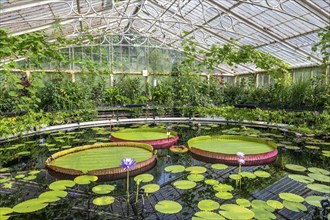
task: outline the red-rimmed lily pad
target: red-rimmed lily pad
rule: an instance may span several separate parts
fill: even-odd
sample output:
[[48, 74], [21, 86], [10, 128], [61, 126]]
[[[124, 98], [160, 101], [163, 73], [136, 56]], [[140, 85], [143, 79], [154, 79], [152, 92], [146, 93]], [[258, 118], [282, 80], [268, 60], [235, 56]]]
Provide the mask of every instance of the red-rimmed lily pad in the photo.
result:
[[241, 206], [246, 207], [250, 207], [251, 205], [250, 201], [246, 199], [236, 199], [236, 203]]
[[259, 170], [257, 171], [255, 171], [254, 174], [258, 177], [262, 178], [266, 178], [270, 177], [270, 174], [268, 172]]
[[214, 169], [219, 170], [223, 170], [228, 168], [228, 166], [224, 164], [212, 164], [211, 168], [212, 167]]
[[223, 216], [228, 219], [247, 219], [251, 219], [253, 218], [255, 214], [250, 210], [244, 207], [234, 204], [225, 204], [220, 206], [220, 209], [223, 209], [223, 211], [219, 211], [219, 213]]
[[75, 184], [75, 182], [71, 180], [59, 180], [54, 182], [49, 185], [49, 188], [53, 190], [66, 190], [67, 187], [73, 187]]
[[304, 200], [304, 198], [296, 194], [292, 193], [283, 192], [279, 194], [279, 197], [284, 200], [292, 202], [297, 202], [297, 203], [305, 201]]
[[191, 181], [187, 180], [180, 180], [173, 183], [173, 184], [176, 188], [184, 190], [191, 189], [195, 187], [196, 186], [196, 182]]
[[113, 203], [115, 200], [115, 198], [111, 196], [104, 196], [96, 198], [92, 201], [94, 205], [101, 206], [109, 205]]
[[111, 192], [115, 189], [115, 186], [113, 185], [109, 185], [106, 184], [102, 185], [98, 185], [93, 187], [92, 190], [94, 193], [99, 194], [107, 194]]
[[296, 212], [307, 211], [307, 210], [306, 206], [301, 203], [297, 202], [293, 202], [285, 200], [283, 202], [284, 207], [292, 211]]
[[192, 167], [188, 167], [184, 170], [193, 174], [201, 174], [206, 172], [208, 170], [204, 167], [200, 166], [190, 166]]
[[205, 211], [198, 211], [200, 212], [196, 212], [192, 218], [192, 220], [225, 220], [225, 218], [224, 218], [218, 214], [213, 212]]
[[143, 186], [140, 188], [145, 190], [143, 191], [147, 194], [153, 193], [159, 190], [160, 188], [161, 187], [157, 184], [148, 184]]
[[197, 182], [202, 181], [204, 180], [204, 176], [200, 174], [191, 174], [187, 176], [187, 179], [191, 181]]
[[271, 207], [275, 209], [282, 209], [284, 207], [282, 203], [276, 200], [269, 200], [265, 203]]
[[198, 206], [199, 209], [203, 211], [212, 211], [218, 209], [220, 207], [219, 203], [213, 200], [207, 199], [199, 201]]
[[292, 171], [301, 172], [307, 171], [306, 170], [306, 168], [300, 165], [292, 164], [287, 164], [284, 166], [288, 169]]
[[226, 200], [233, 198], [233, 194], [232, 194], [228, 192], [222, 191], [220, 191], [215, 194], [216, 197], [221, 199]]
[[35, 212], [44, 208], [48, 206], [47, 199], [39, 198], [37, 199], [33, 199], [27, 200], [21, 203], [20, 203], [13, 207], [13, 211], [19, 213], [28, 213]]
[[296, 174], [292, 174], [288, 175], [289, 178], [302, 183], [309, 184], [314, 182], [314, 179], [310, 177], [302, 175]]
[[77, 184], [82, 185], [91, 184], [89, 183], [94, 182], [98, 180], [98, 177], [93, 175], [81, 175], [83, 176], [79, 176], [74, 179], [74, 182]]
[[169, 200], [161, 200], [163, 201], [159, 201], [155, 206], [155, 208], [158, 212], [166, 214], [174, 214], [180, 212], [182, 210], [182, 206], [177, 202]]
[[167, 172], [174, 173], [180, 173], [184, 171], [185, 171], [185, 167], [181, 165], [173, 165], [165, 167], [165, 171]]
[[308, 184], [307, 187], [308, 188], [315, 191], [323, 193], [329, 193], [330, 191], [330, 186], [322, 184], [312, 183], [314, 184]]
[[330, 172], [327, 170], [321, 168], [313, 167], [309, 167], [308, 170], [309, 171], [313, 173], [317, 173], [325, 175], [330, 175]]

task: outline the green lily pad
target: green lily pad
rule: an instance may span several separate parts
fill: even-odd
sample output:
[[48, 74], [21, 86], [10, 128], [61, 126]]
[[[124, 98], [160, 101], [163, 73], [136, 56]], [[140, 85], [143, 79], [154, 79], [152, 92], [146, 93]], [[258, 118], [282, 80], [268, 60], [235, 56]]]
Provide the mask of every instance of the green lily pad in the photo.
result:
[[215, 185], [219, 184], [219, 181], [217, 180], [212, 179], [208, 179], [204, 181], [206, 184], [211, 185]]
[[231, 191], [235, 189], [231, 186], [231, 185], [219, 183], [218, 185], [214, 185], [213, 188], [214, 190], [222, 192]]
[[254, 217], [254, 213], [250, 210], [244, 207], [234, 204], [225, 204], [220, 206], [220, 209], [222, 209], [225, 211], [219, 211], [219, 213], [223, 216], [228, 219], [238, 219], [243, 220], [247, 219], [251, 219]]
[[323, 150], [322, 153], [323, 156], [330, 157], [330, 151], [327, 150]]
[[2, 187], [3, 188], [7, 189], [11, 189], [14, 183], [15, 182], [6, 182], [8, 183], [4, 183]]
[[187, 179], [191, 181], [198, 182], [204, 180], [204, 176], [200, 174], [191, 174], [187, 176]]
[[268, 200], [267, 202], [267, 206], [268, 205], [273, 208], [276, 209], [282, 209], [284, 207], [282, 203], [276, 200]]
[[289, 193], [283, 192], [279, 194], [279, 197], [284, 200], [292, 202], [303, 202], [304, 200], [304, 198], [296, 194], [292, 193]]
[[214, 169], [219, 170], [223, 170], [228, 168], [228, 166], [224, 164], [212, 164], [211, 168], [212, 167]]
[[47, 150], [49, 150], [49, 152], [54, 152], [59, 150], [59, 148], [51, 148]]
[[5, 178], [0, 179], [0, 183], [3, 183], [8, 182], [12, 179], [7, 177]]
[[96, 185], [98, 186], [94, 186], [92, 189], [93, 192], [97, 194], [106, 194], [112, 192], [115, 188], [115, 186], [111, 185]]
[[185, 167], [181, 165], [173, 165], [165, 167], [165, 171], [167, 172], [174, 173], [180, 173], [184, 171], [185, 171]]
[[287, 149], [292, 150], [298, 150], [301, 148], [297, 146], [288, 145], [284, 147]]
[[33, 170], [31, 171], [27, 174], [34, 175], [38, 174], [42, 171], [39, 170]]
[[325, 175], [330, 175], [330, 172], [327, 170], [321, 168], [313, 167], [309, 167], [308, 170], [309, 171], [313, 173], [317, 173]]
[[1, 215], [5, 215], [9, 214], [13, 212], [13, 209], [8, 207], [0, 207], [0, 213]]
[[148, 184], [143, 186], [140, 188], [145, 190], [144, 191], [146, 194], [153, 193], [159, 190], [160, 188], [161, 187], [157, 184]]
[[322, 184], [312, 183], [314, 184], [308, 184], [307, 187], [308, 188], [315, 191], [323, 193], [329, 193], [330, 191], [330, 186]]
[[260, 220], [269, 220], [276, 219], [276, 216], [271, 212], [261, 208], [252, 208], [251, 211], [255, 214], [254, 218]]
[[65, 146], [60, 147], [63, 149], [68, 149], [72, 147], [73, 146], [67, 145]]
[[15, 150], [19, 148], [16, 146], [10, 146], [12, 147], [7, 147], [6, 150]]
[[265, 210], [269, 212], [274, 212], [275, 210], [274, 208], [268, 205], [265, 201], [256, 199], [257, 200], [254, 200], [251, 202], [252, 208], [257, 209], [261, 209]]
[[292, 211], [297, 212], [303, 211], [307, 211], [307, 210], [306, 206], [301, 203], [297, 202], [293, 202], [285, 200], [283, 202], [284, 207]]
[[73, 187], [75, 184], [75, 182], [71, 180], [59, 180], [54, 182], [49, 185], [49, 188], [53, 190], [66, 190], [67, 187]]
[[220, 207], [219, 203], [213, 200], [207, 199], [199, 201], [198, 206], [199, 209], [203, 211], [212, 211], [218, 209]]
[[19, 152], [15, 155], [20, 156], [27, 156], [31, 154], [31, 152], [29, 151], [23, 151]]
[[92, 201], [94, 205], [101, 206], [108, 205], [112, 204], [115, 200], [115, 198], [111, 196], [104, 196], [96, 198]]
[[192, 167], [188, 167], [184, 170], [193, 174], [201, 174], [206, 172], [208, 170], [204, 167], [200, 166], [190, 166]]
[[240, 172], [240, 174], [243, 178], [244, 177], [251, 179], [255, 179], [257, 176], [255, 174], [250, 172], [247, 172], [243, 171], [245, 172]]
[[33, 199], [27, 200], [21, 203], [20, 203], [13, 207], [13, 211], [19, 213], [29, 213], [37, 211], [42, 209], [48, 206], [47, 200], [45, 199], [40, 198], [36, 199]]
[[241, 175], [237, 174], [232, 174], [228, 176], [230, 177], [228, 178], [230, 178], [234, 180], [239, 180], [243, 177]]
[[305, 201], [309, 204], [316, 207], [322, 208], [320, 201], [324, 199], [328, 199], [326, 197], [318, 196], [311, 195], [313, 196], [309, 196], [305, 198]]
[[23, 178], [23, 179], [28, 181], [33, 180], [37, 178], [37, 176], [33, 175], [29, 175], [31, 176], [27, 176]]
[[21, 179], [25, 177], [25, 175], [23, 174], [18, 174], [20, 175], [16, 175], [15, 178], [17, 179]]
[[213, 212], [205, 211], [198, 211], [200, 212], [196, 212], [192, 218], [192, 220], [225, 220], [225, 218], [224, 218], [218, 214]]
[[137, 175], [134, 179], [134, 180], [136, 183], [140, 182], [138, 183], [143, 182], [149, 182], [153, 180], [154, 178], [154, 176], [150, 174], [139, 174], [141, 175]]
[[259, 170], [260, 171], [255, 171], [254, 173], [257, 177], [266, 178], [270, 177], [270, 174], [269, 173], [265, 171], [261, 171]]
[[196, 182], [191, 181], [187, 180], [180, 180], [173, 183], [173, 184], [176, 188], [184, 190], [194, 188], [196, 186]]
[[295, 174], [292, 174], [288, 175], [289, 178], [302, 183], [309, 184], [315, 181], [314, 180], [314, 179], [307, 176]]
[[311, 179], [312, 178], [317, 181], [322, 182], [330, 183], [330, 176], [328, 176], [318, 173], [308, 173], [308, 175]]
[[233, 198], [233, 195], [231, 193], [223, 191], [220, 191], [215, 194], [216, 197], [221, 199], [226, 200]]
[[83, 176], [79, 176], [74, 179], [74, 182], [77, 184], [82, 185], [91, 184], [89, 183], [93, 182], [97, 181], [98, 177], [97, 176], [89, 175], [81, 175]]
[[48, 191], [43, 193], [39, 195], [39, 198], [45, 199], [47, 203], [48, 202], [54, 202], [59, 200], [67, 195], [67, 192], [65, 191], [55, 190], [57, 191]]
[[9, 170], [9, 168], [1, 168], [0, 171], [0, 173], [8, 172]]
[[241, 206], [246, 207], [250, 207], [251, 205], [250, 201], [246, 199], [236, 199], [236, 203]]
[[306, 145], [305, 148], [315, 150], [319, 150], [320, 148], [321, 147], [310, 145]]
[[155, 206], [155, 208], [158, 212], [166, 214], [174, 214], [180, 212], [182, 210], [182, 206], [178, 203], [174, 201], [168, 200], [162, 200], [164, 201], [159, 201]]
[[286, 164], [285, 167], [290, 170], [299, 172], [303, 172], [306, 171], [306, 168], [300, 165], [290, 164]]

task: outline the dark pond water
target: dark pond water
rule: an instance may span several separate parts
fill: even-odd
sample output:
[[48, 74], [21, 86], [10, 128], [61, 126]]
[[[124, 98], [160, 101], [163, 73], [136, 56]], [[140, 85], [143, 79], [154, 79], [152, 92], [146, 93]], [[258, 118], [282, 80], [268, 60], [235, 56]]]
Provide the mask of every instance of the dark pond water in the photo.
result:
[[[256, 219], [309, 219], [322, 219], [323, 209], [317, 205], [312, 206], [309, 197], [316, 196], [329, 197], [330, 189], [328, 193], [330, 179], [329, 174], [323, 172], [321, 176], [313, 176], [313, 172], [309, 172], [308, 168], [314, 167], [329, 170], [330, 165], [329, 156], [330, 143], [323, 140], [310, 137], [302, 137], [273, 130], [248, 128], [236, 126], [209, 124], [178, 124], [172, 123], [170, 128], [178, 133], [180, 138], [178, 144], [186, 145], [189, 139], [198, 136], [227, 134], [256, 136], [268, 140], [272, 140], [278, 144], [279, 152], [277, 160], [272, 164], [264, 166], [243, 167], [242, 172], [254, 173], [259, 170], [271, 174], [267, 178], [255, 176], [251, 178], [244, 177], [238, 186], [232, 175], [238, 173], [237, 167], [229, 167], [221, 170], [213, 169], [210, 164], [205, 163], [195, 160], [188, 154], [176, 154], [166, 150], [159, 150], [157, 166], [147, 172], [155, 177], [151, 183], [160, 185], [160, 190], [147, 196], [140, 193], [138, 204], [133, 202], [130, 206], [126, 206], [126, 180], [120, 180], [103, 183], [93, 183], [86, 185], [77, 185], [67, 189], [68, 195], [60, 200], [49, 203], [47, 207], [31, 213], [20, 213], [12, 212], [9, 219], [191, 219], [197, 211], [201, 211], [198, 203], [205, 199], [212, 199], [221, 205], [228, 204], [236, 204], [236, 199], [259, 200], [266, 201], [275, 200], [285, 203], [285, 207], [278, 210], [262, 211], [256, 202], [246, 208], [253, 211]], [[88, 129], [66, 130], [54, 133], [42, 134], [32, 137], [24, 138], [0, 144], [0, 207], [12, 207], [26, 200], [36, 198], [43, 192], [49, 191], [48, 185], [57, 180], [44, 170], [44, 161], [53, 153], [65, 149], [90, 144], [108, 142], [110, 132], [125, 127], [155, 126], [156, 125], [130, 125]], [[188, 172], [173, 173], [165, 172], [164, 168], [171, 165], [200, 166], [207, 168], [201, 180], [195, 180], [196, 186], [191, 189], [183, 190], [175, 187], [175, 182], [179, 180], [185, 180], [190, 178]], [[115, 197], [115, 202], [110, 205], [100, 206], [93, 205], [92, 201], [101, 195], [94, 194], [91, 188], [100, 184], [109, 184], [117, 186], [109, 195]], [[172, 200], [177, 202], [182, 206], [182, 210], [175, 214], [164, 214], [155, 210], [155, 205], [161, 200]], [[285, 202], [280, 194], [284, 192], [296, 194], [309, 201], [300, 202], [305, 208], [295, 210], [296, 201]], [[221, 191], [220, 197], [216, 196], [217, 190], [211, 185], [205, 183], [205, 179], [213, 179], [227, 185], [232, 186], [233, 190]], [[285, 169], [288, 164], [300, 165], [308, 169], [305, 171], [299, 171], [292, 169]], [[135, 193], [136, 185], [132, 177], [130, 183], [131, 200], [135, 201]], [[297, 175], [315, 178], [309, 182], [297, 181]], [[211, 211], [218, 214], [221, 207]], [[156, 126], [166, 128], [166, 124], [160, 124]], [[317, 185], [316, 190], [307, 184]], [[0, 215], [0, 219], [8, 218]], [[222, 211], [223, 216], [228, 216]]]

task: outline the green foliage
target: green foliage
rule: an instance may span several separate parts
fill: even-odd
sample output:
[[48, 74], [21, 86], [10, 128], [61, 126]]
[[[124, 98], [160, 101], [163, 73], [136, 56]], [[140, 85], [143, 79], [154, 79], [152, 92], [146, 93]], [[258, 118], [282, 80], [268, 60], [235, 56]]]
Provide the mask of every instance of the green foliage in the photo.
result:
[[316, 52], [319, 49], [323, 57], [323, 65], [329, 68], [330, 66], [330, 30], [329, 28], [325, 30], [321, 30], [318, 34], [318, 37], [321, 39], [320, 42], [319, 42], [312, 47], [312, 51]]

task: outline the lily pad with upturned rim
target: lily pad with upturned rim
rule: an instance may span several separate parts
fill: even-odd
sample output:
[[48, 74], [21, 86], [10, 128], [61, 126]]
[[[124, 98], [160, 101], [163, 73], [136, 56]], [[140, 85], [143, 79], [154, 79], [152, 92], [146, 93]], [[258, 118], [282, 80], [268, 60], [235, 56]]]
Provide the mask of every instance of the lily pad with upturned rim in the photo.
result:
[[147, 194], [153, 193], [159, 190], [160, 188], [161, 187], [157, 184], [148, 184], [143, 186], [140, 188], [145, 190], [143, 191]]
[[297, 212], [303, 211], [307, 211], [307, 210], [306, 206], [301, 203], [297, 202], [293, 202], [284, 200], [283, 203], [284, 207], [292, 211]]
[[111, 196], [104, 196], [96, 198], [92, 201], [94, 205], [101, 206], [109, 205], [113, 203], [115, 200], [115, 198]]
[[74, 182], [77, 184], [82, 185], [86, 185], [92, 183], [90, 182], [94, 182], [97, 181], [98, 177], [93, 175], [83, 175], [75, 177]]
[[198, 211], [200, 212], [196, 212], [192, 218], [192, 220], [225, 220], [225, 218], [224, 218], [218, 214], [213, 212], [205, 211]]
[[180, 173], [184, 171], [185, 171], [185, 167], [181, 165], [173, 165], [165, 167], [165, 169], [163, 169], [167, 172], [174, 173]]
[[13, 211], [19, 213], [29, 213], [37, 211], [42, 209], [48, 206], [47, 199], [37, 198], [39, 199], [33, 199], [27, 200], [18, 204], [13, 207]]
[[187, 176], [187, 179], [191, 181], [198, 182], [203, 181], [204, 180], [204, 176], [200, 174], [191, 174]]
[[246, 207], [250, 207], [251, 205], [250, 201], [246, 199], [236, 199], [236, 203], [241, 206]]
[[270, 177], [270, 174], [268, 172], [259, 170], [257, 171], [255, 171], [254, 174], [258, 177], [262, 178], [266, 178]]
[[300, 203], [298, 202], [303, 202], [304, 200], [304, 198], [296, 194], [292, 193], [283, 192], [279, 194], [279, 197], [284, 200], [286, 201], [295, 202]]
[[115, 186], [113, 185], [109, 185], [103, 184], [105, 185], [98, 185], [93, 187], [92, 190], [94, 193], [99, 194], [107, 194], [111, 192], [115, 189]]
[[54, 182], [49, 185], [49, 188], [53, 190], [64, 190], [68, 187], [73, 187], [75, 184], [75, 182], [71, 180], [59, 180]]
[[221, 199], [226, 200], [233, 198], [233, 194], [232, 194], [228, 192], [222, 191], [220, 191], [215, 194], [216, 197]]
[[282, 209], [284, 207], [282, 203], [276, 200], [269, 200], [265, 203], [271, 207], [275, 209]]
[[308, 170], [309, 171], [313, 173], [317, 173], [325, 175], [330, 175], [330, 172], [327, 170], [321, 168], [313, 167], [309, 167]]
[[195, 187], [196, 186], [196, 182], [191, 181], [187, 180], [180, 180], [173, 183], [173, 184], [176, 188], [184, 190], [191, 189]]
[[300, 165], [292, 164], [287, 164], [284, 166], [288, 169], [292, 171], [301, 172], [307, 171], [306, 170], [306, 168]]
[[228, 168], [228, 166], [224, 164], [212, 164], [211, 168], [218, 170], [223, 170]]
[[190, 166], [192, 167], [188, 167], [184, 170], [193, 174], [201, 174], [206, 172], [208, 170], [204, 167], [200, 166]]
[[139, 174], [141, 175], [136, 175], [138, 176], [134, 177], [134, 180], [136, 183], [141, 182], [149, 182], [153, 180], [154, 178], [154, 176], [150, 174]]
[[213, 200], [207, 199], [199, 201], [198, 206], [199, 209], [203, 211], [212, 211], [218, 209], [220, 207], [219, 203]]
[[314, 179], [310, 177], [302, 175], [296, 174], [289, 174], [288, 176], [289, 178], [302, 183], [309, 184], [314, 182]]
[[330, 186], [322, 184], [312, 183], [314, 184], [308, 184], [307, 187], [308, 188], [314, 191], [320, 192], [323, 193], [329, 193], [330, 191]]
[[251, 219], [253, 218], [255, 214], [250, 210], [244, 207], [234, 204], [225, 204], [220, 206], [220, 209], [224, 209], [218, 212], [225, 217], [229, 219], [242, 219], [240, 220], [247, 219]]
[[168, 200], [161, 200], [163, 201], [159, 201], [155, 206], [155, 208], [158, 212], [166, 214], [174, 214], [180, 212], [182, 210], [182, 206], [178, 203], [174, 201]]

